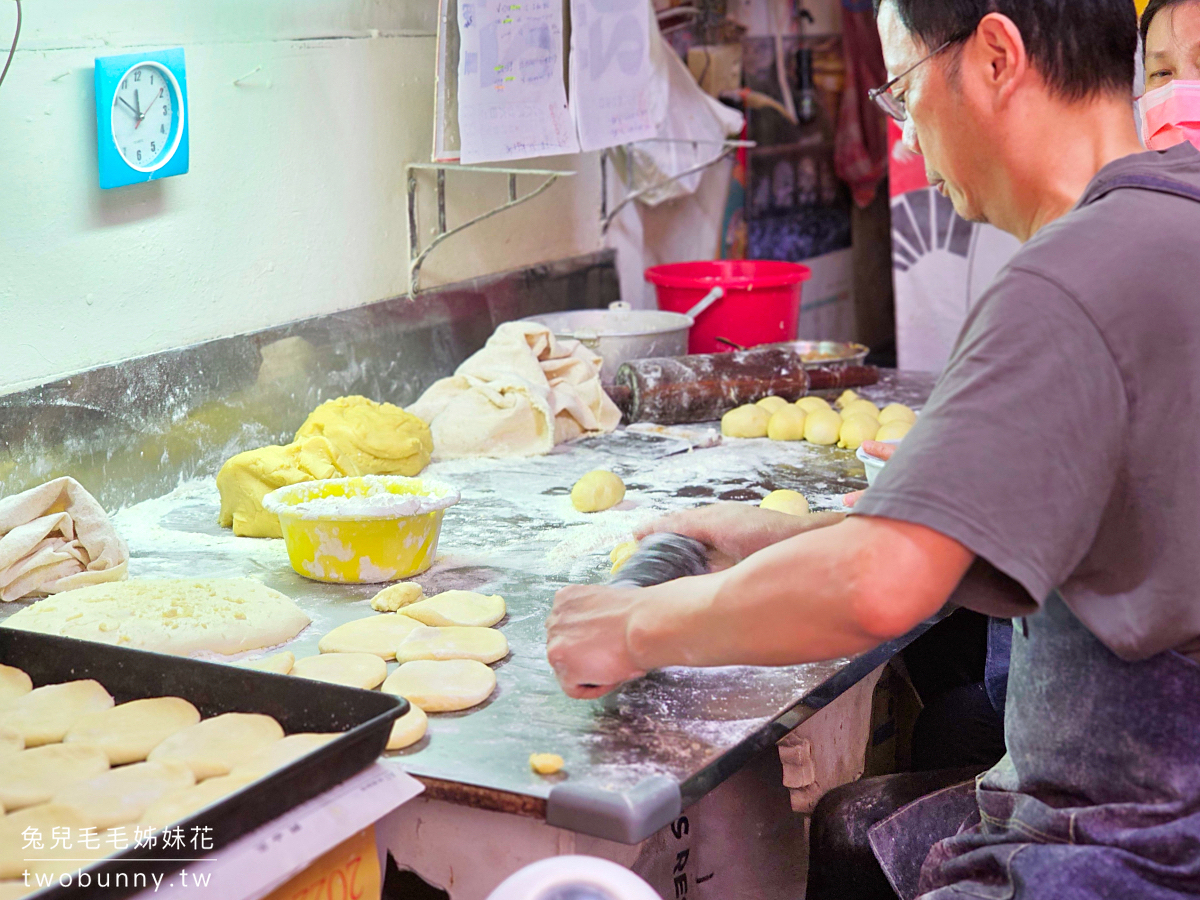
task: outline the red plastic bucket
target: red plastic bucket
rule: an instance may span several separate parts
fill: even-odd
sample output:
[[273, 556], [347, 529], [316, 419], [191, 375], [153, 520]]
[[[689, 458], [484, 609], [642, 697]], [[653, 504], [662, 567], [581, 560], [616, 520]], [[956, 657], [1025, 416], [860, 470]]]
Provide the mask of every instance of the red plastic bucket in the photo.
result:
[[655, 286], [660, 310], [685, 313], [703, 299], [715, 287], [724, 288], [725, 295], [697, 317], [689, 337], [689, 353], [726, 352], [732, 348], [715, 340], [719, 337], [747, 347], [796, 339], [799, 321], [802, 283], [811, 277], [811, 269], [800, 264], [768, 260], [711, 260], [659, 265], [646, 270], [644, 278]]

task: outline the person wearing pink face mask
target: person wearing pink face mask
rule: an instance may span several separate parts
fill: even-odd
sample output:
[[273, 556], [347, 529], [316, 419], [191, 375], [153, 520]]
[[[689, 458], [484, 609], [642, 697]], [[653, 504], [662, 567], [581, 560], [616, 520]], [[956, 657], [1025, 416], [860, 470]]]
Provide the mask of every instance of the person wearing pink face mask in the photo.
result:
[[1200, 148], [1200, 0], [1151, 0], [1141, 17], [1140, 28], [1144, 55], [1146, 92], [1137, 104], [1143, 141], [1149, 150], [1164, 150], [1187, 141]]

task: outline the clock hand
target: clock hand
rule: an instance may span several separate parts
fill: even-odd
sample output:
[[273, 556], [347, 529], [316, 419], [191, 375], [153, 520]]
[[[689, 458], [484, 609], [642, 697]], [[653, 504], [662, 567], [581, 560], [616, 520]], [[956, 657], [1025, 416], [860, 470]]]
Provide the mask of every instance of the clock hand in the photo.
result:
[[135, 131], [139, 127], [146, 114], [145, 112], [140, 112], [140, 102], [138, 89], [135, 88], [135, 104], [139, 110], [137, 122], [135, 124]]
[[118, 96], [117, 100], [124, 104], [135, 116], [139, 116], [139, 112], [122, 97]]

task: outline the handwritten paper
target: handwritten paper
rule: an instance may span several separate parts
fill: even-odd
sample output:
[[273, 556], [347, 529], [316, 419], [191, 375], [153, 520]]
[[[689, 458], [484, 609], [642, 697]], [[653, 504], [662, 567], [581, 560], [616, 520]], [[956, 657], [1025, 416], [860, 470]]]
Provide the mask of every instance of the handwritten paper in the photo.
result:
[[650, 58], [651, 26], [651, 4], [646, 0], [571, 0], [572, 31], [570, 64], [571, 108], [577, 126], [580, 145], [585, 152], [652, 138], [657, 134], [652, 95], [653, 75]]
[[468, 164], [577, 152], [579, 147], [567, 102], [563, 76], [563, 12], [561, 0], [458, 0], [460, 50], [458, 74], [458, 119], [461, 138], [461, 163]]

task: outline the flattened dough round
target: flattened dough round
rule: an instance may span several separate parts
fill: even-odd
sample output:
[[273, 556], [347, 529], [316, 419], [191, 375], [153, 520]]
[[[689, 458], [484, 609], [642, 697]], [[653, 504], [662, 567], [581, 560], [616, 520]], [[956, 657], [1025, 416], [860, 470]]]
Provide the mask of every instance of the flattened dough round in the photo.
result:
[[466, 626], [489, 627], [500, 621], [506, 613], [505, 601], [499, 595], [485, 595], [470, 591], [450, 590], [405, 608], [404, 614], [428, 626]]
[[111, 708], [115, 701], [96, 680], [88, 679], [43, 686], [21, 696], [0, 711], [0, 728], [17, 732], [21, 735], [27, 748], [59, 742], [76, 722], [86, 714]]
[[427, 732], [428, 719], [424, 711], [418, 706], [410, 701], [410, 711], [394, 722], [386, 747], [387, 750], [398, 750], [411, 746], [421, 740]]
[[171, 735], [199, 722], [200, 714], [190, 702], [178, 697], [159, 697], [135, 700], [83, 716], [72, 726], [63, 739], [65, 743], [81, 742], [99, 747], [107, 754], [111, 766], [144, 761], [151, 751]]
[[179, 655], [203, 651], [232, 654], [278, 645], [293, 638], [311, 621], [286, 595], [246, 578], [193, 580], [175, 579], [135, 579], [90, 586], [54, 595], [12, 615], [3, 626]]
[[83, 745], [52, 744], [23, 751], [4, 758], [3, 777], [0, 781], [0, 804], [9, 811], [44, 803], [69, 784], [88, 779], [109, 769], [107, 757], [100, 748]]
[[410, 633], [421, 625], [420, 621], [398, 613], [384, 613], [353, 620], [335, 628], [320, 639], [318, 646], [320, 653], [365, 653], [377, 656], [383, 660], [395, 659], [395, 648]]
[[400, 582], [389, 586], [378, 592], [371, 600], [371, 607], [377, 611], [384, 612], [394, 612], [413, 603], [425, 599], [423, 588], [415, 582]]
[[196, 782], [189, 767], [177, 762], [144, 762], [112, 769], [100, 775], [68, 786], [57, 792], [51, 802], [76, 809], [87, 821], [88, 825], [102, 830], [137, 821], [151, 804], [167, 794], [190, 787]]
[[570, 496], [572, 504], [576, 510], [587, 513], [603, 511], [615, 506], [624, 499], [626, 488], [621, 478], [608, 470], [594, 470], [583, 475], [572, 488]]
[[383, 690], [404, 697], [427, 712], [446, 712], [467, 709], [485, 701], [494, 691], [496, 683], [495, 673], [488, 666], [474, 660], [447, 660], [443, 661], [419, 660], [402, 664], [383, 684]]
[[298, 659], [290, 675], [367, 690], [377, 687], [387, 676], [387, 666], [383, 659], [372, 653], [349, 652], [345, 653], [327, 653]]
[[[15, 730], [4, 728], [0, 728], [0, 756], [20, 751], [24, 749], [24, 741], [22, 735]], [[0, 808], [0, 814], [2, 814], [2, 808]]]
[[338, 737], [338, 733], [296, 733], [260, 749], [232, 769], [229, 775], [235, 778], [256, 780], [310, 753]]
[[275, 719], [267, 715], [246, 713], [225, 713], [202, 721], [169, 737], [149, 754], [149, 761], [178, 761], [189, 767], [197, 780], [226, 775], [233, 767], [247, 758], [259, 749], [283, 738], [283, 729]]
[[32, 682], [28, 675], [21, 669], [14, 667], [0, 664], [0, 709], [32, 690]]
[[766, 408], [753, 404], [748, 404], [736, 408], [724, 414], [721, 420], [721, 430], [723, 435], [738, 438], [759, 438], [767, 436], [767, 429], [771, 414]]
[[[21, 879], [26, 868], [32, 870], [32, 865], [26, 861], [26, 857], [48, 857], [52, 855], [53, 828], [68, 828], [71, 835], [77, 834], [79, 829], [88, 827], [86, 820], [79, 812], [71, 808], [55, 804], [41, 804], [0, 818], [0, 879]], [[25, 849], [26, 842], [22, 835], [28, 827], [38, 831], [42, 835], [43, 850]], [[62, 855], [79, 856], [84, 855], [76, 852], [64, 853], [59, 845]]]
[[398, 662], [403, 663], [415, 660], [436, 660], [469, 659], [488, 664], [504, 658], [508, 653], [508, 642], [503, 633], [496, 629], [468, 626], [448, 626], [436, 627], [420, 626], [399, 643], [395, 655]]
[[809, 513], [810, 507], [806, 498], [799, 492], [791, 490], [782, 489], [770, 492], [760, 503], [760, 508], [777, 511], [791, 515], [805, 515]]
[[227, 775], [219, 777], [210, 778], [194, 786], [167, 794], [150, 805], [139, 821], [140, 825], [157, 830], [162, 829], [185, 818], [245, 786], [249, 782], [243, 778]]
[[258, 660], [238, 664], [245, 668], [277, 674], [285, 675], [290, 673], [295, 663], [295, 655], [290, 651], [283, 651]]

